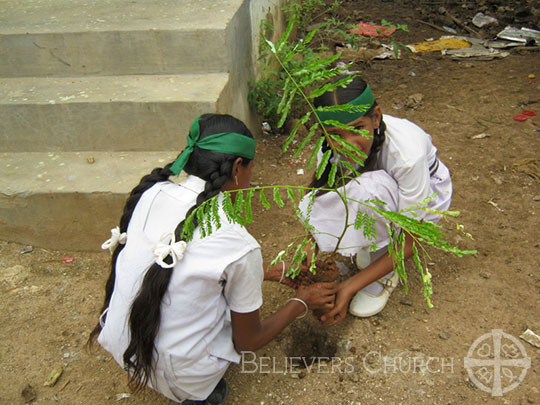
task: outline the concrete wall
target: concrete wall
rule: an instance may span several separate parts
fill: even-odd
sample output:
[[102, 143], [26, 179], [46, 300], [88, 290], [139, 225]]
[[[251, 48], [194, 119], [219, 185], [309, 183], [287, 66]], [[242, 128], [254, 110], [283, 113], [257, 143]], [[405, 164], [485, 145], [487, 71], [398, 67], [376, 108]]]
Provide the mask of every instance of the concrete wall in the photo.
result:
[[283, 32], [286, 26], [284, 14], [281, 9], [285, 4], [287, 0], [251, 0], [250, 7], [252, 34], [252, 63], [255, 69], [255, 76], [258, 72], [257, 67], [258, 65], [257, 60], [259, 56], [259, 45], [261, 37], [261, 22], [267, 19], [274, 28], [273, 32], [268, 39], [275, 43], [279, 38]]

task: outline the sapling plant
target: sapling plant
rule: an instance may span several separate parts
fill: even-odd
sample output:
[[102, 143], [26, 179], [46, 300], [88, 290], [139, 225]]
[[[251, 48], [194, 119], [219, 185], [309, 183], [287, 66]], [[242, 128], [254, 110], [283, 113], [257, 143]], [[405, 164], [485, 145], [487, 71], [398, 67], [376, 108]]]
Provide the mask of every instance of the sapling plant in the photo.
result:
[[[428, 203], [433, 196], [400, 212], [385, 209], [386, 203], [379, 201], [359, 201], [347, 195], [346, 184], [361, 178], [361, 172], [356, 168], [363, 165], [366, 156], [360, 149], [336, 135], [328, 133], [326, 126], [341, 128], [369, 137], [368, 131], [352, 127], [333, 120], [322, 120], [317, 113], [332, 111], [364, 112], [370, 107], [366, 105], [342, 105], [315, 107], [310, 101], [324, 93], [348, 84], [354, 79], [351, 75], [343, 76], [348, 66], [334, 67], [336, 56], [311, 58], [308, 63], [291, 64], [292, 60], [302, 60], [304, 50], [316, 31], [311, 32], [302, 42], [293, 43], [289, 39], [292, 29], [292, 22], [277, 44], [265, 39], [268, 49], [278, 63], [284, 78], [276, 111], [278, 115], [277, 124], [280, 128], [293, 111], [298, 112], [293, 106], [300, 100], [305, 108], [283, 144], [283, 152], [287, 152], [294, 144], [293, 159], [298, 157], [312, 147], [307, 160], [307, 169], [312, 169], [324, 140], [330, 148], [322, 154], [315, 168], [315, 178], [320, 179], [326, 168], [330, 165], [328, 180], [325, 187], [308, 187], [286, 184], [254, 187], [223, 193], [203, 203], [186, 220], [183, 232], [188, 241], [194, 234], [193, 218], [197, 217], [201, 236], [205, 237], [220, 228], [223, 218], [244, 225], [253, 222], [252, 206], [255, 196], [263, 207], [270, 208], [272, 202], [281, 209], [288, 200], [296, 210], [296, 217], [303, 225], [305, 232], [299, 235], [292, 235], [270, 264], [274, 265], [283, 259], [289, 262], [287, 277], [296, 278], [301, 272], [303, 267], [309, 266], [309, 272], [316, 273], [317, 249], [312, 235], [321, 232], [309, 223], [310, 214], [316, 194], [322, 192], [336, 193], [344, 205], [345, 213], [343, 233], [331, 236], [336, 238], [335, 254], [340, 249], [342, 240], [349, 226], [361, 231], [366, 238], [375, 241], [376, 234], [374, 213], [388, 220], [388, 230], [391, 240], [387, 250], [393, 259], [395, 271], [399, 274], [405, 289], [407, 290], [407, 275], [404, 258], [405, 234], [409, 234], [413, 239], [413, 261], [423, 283], [423, 294], [427, 301], [428, 306], [432, 306], [430, 298], [432, 293], [431, 276], [426, 263], [429, 256], [425, 245], [460, 256], [475, 253], [475, 250], [462, 250], [450, 244], [445, 238], [441, 225], [417, 218], [418, 211], [425, 210], [447, 218], [459, 215], [458, 211], [436, 211], [428, 207]], [[367, 208], [355, 214], [354, 220], [349, 221], [349, 206], [351, 202]], [[303, 197], [308, 199], [307, 209], [302, 212], [298, 206]], [[346, 157], [336, 162], [330, 160], [333, 155]], [[308, 130], [301, 136], [299, 129], [304, 124]], [[376, 247], [374, 241], [370, 249], [374, 251]], [[463, 231], [463, 225], [457, 225]]]
[[[286, 30], [275, 47], [279, 54], [274, 55], [266, 39], [273, 28], [267, 20], [261, 22], [261, 40], [259, 46], [259, 60], [260, 76], [258, 80], [250, 82], [248, 101], [262, 118], [268, 122], [274, 131], [280, 131], [283, 125], [279, 120], [279, 111], [283, 112], [282, 103], [288, 103], [288, 116], [300, 115], [306, 106], [300, 94], [290, 94], [290, 98], [282, 98], [286, 90], [287, 70], [295, 75], [315, 71], [328, 75], [326, 69], [338, 62], [342, 56], [339, 52], [329, 57], [326, 52], [328, 43], [338, 44], [355, 49], [367, 45], [385, 46], [391, 48], [396, 59], [401, 51], [409, 52], [408, 48], [396, 39], [394, 33], [388, 38], [389, 44], [383, 44], [382, 39], [374, 37], [369, 37], [353, 32], [358, 26], [347, 18], [343, 19], [334, 15], [343, 1], [310, 0], [306, 1], [289, 0], [283, 8], [288, 17], [289, 22]], [[382, 20], [380, 25], [388, 27], [393, 31], [408, 31], [407, 25], [397, 24]], [[288, 41], [293, 29], [302, 37], [297, 41]], [[276, 56], [280, 58], [282, 68], [275, 69]], [[321, 77], [314, 77], [313, 84], [320, 82]]]

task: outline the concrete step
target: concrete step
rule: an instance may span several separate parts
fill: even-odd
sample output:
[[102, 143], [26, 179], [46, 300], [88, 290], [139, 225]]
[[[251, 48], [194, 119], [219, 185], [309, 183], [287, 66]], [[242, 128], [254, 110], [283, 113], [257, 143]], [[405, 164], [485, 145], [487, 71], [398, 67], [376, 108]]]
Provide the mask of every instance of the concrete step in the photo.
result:
[[229, 112], [231, 98], [228, 73], [215, 73], [196, 75], [104, 76], [53, 78], [13, 78], [0, 80], [0, 150], [10, 152], [79, 151], [89, 150], [100, 151], [137, 151], [182, 150], [191, 121], [200, 114], [210, 112]]
[[54, 249], [93, 251], [99, 250], [101, 243], [110, 237], [110, 229], [118, 225], [125, 201], [132, 188], [138, 184], [141, 178], [156, 167], [162, 167], [175, 159], [179, 151], [159, 152], [93, 152], [33, 153], [0, 153], [0, 239], [29, 245], [42, 246]]
[[256, 8], [250, 0], [52, 0], [0, 0], [0, 239], [54, 249], [97, 250], [117, 224], [127, 195], [144, 174], [173, 160], [184, 147], [189, 125], [196, 116], [208, 112], [229, 113], [243, 120], [255, 133], [259, 125], [247, 105], [248, 80], [253, 77], [252, 54], [252, 25], [257, 28], [272, 0], [257, 1]]
[[141, 74], [187, 73], [208, 72], [229, 72], [235, 63], [230, 46], [243, 46], [247, 40], [250, 47], [249, 18], [245, 18], [247, 7], [245, 0], [110, 0], [90, 1], [84, 0], [2, 0], [0, 8], [0, 77]]

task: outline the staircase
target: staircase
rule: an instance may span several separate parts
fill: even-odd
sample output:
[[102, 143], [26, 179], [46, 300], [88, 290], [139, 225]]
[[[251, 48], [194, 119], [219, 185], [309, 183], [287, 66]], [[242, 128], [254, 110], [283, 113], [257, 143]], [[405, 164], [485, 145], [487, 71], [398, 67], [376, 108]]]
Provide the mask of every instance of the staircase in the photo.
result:
[[117, 225], [126, 196], [143, 175], [172, 161], [183, 148], [190, 123], [198, 115], [208, 112], [231, 113], [254, 128], [247, 103], [247, 79], [252, 76], [250, 0], [105, 0], [94, 2], [83, 0], [0, 0], [0, 239], [55, 249], [76, 250], [97, 250], [111, 228]]

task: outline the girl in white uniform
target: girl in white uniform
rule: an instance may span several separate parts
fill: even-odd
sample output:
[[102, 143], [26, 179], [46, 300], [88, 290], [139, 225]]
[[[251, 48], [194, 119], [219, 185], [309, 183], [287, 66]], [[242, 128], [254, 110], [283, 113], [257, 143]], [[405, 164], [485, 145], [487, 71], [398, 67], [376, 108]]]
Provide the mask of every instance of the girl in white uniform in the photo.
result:
[[[192, 240], [186, 243], [182, 235], [185, 219], [205, 201], [227, 190], [231, 191], [249, 187], [255, 150], [255, 142], [246, 125], [229, 115], [206, 114], [196, 119], [191, 127], [186, 148], [175, 161], [162, 168], [156, 168], [133, 189], [126, 204], [119, 228], [112, 229], [113, 237], [103, 245], [113, 252], [111, 273], [107, 282], [105, 300], [99, 322], [90, 337], [90, 343], [96, 339], [130, 375], [130, 385], [137, 391], [147, 385], [177, 403], [190, 404], [220, 404], [225, 402], [227, 386], [222, 378], [229, 364], [240, 360], [239, 351], [254, 351], [265, 345], [303, 312], [315, 308], [332, 308], [335, 290], [333, 285], [323, 284], [301, 289], [278, 312], [261, 322], [258, 311], [262, 303], [261, 284], [264, 274], [260, 246], [244, 227], [230, 222], [221, 211], [221, 228], [202, 239], [197, 227]], [[187, 179], [178, 185], [168, 180], [171, 175], [178, 175], [183, 168], [188, 174]], [[267, 270], [268, 279], [279, 279], [280, 268]]]
[[[358, 168], [362, 175], [348, 182], [345, 186], [347, 196], [357, 201], [379, 200], [387, 203], [385, 210], [400, 211], [418, 203], [435, 194], [426, 206], [435, 210], [448, 210], [451, 201], [452, 185], [449, 170], [438, 158], [430, 136], [419, 127], [410, 121], [382, 114], [368, 85], [360, 77], [355, 77], [348, 86], [324, 94], [314, 101], [315, 107], [347, 104], [370, 106], [366, 112], [337, 112], [321, 111], [317, 113], [321, 121], [332, 120], [369, 132], [369, 137], [337, 127], [326, 127], [329, 133], [338, 135], [361, 150], [367, 156], [363, 166]], [[320, 319], [327, 325], [335, 324], [344, 318], [348, 308], [353, 315], [363, 317], [374, 315], [384, 308], [393, 289], [398, 285], [399, 275], [393, 273], [393, 262], [386, 249], [390, 241], [386, 220], [360, 204], [350, 202], [347, 224], [353, 223], [358, 210], [376, 218], [375, 228], [378, 233], [373, 241], [365, 236], [362, 229], [356, 230], [350, 225], [337, 251], [345, 256], [356, 256], [357, 267], [363, 270], [339, 284], [336, 306]], [[332, 251], [336, 248], [337, 236], [341, 235], [345, 226], [346, 211], [342, 201], [336, 193], [319, 193], [315, 198], [309, 221], [316, 229], [313, 235], [320, 251]], [[414, 215], [418, 218], [435, 222], [441, 218], [435, 213], [419, 209], [405, 213], [405, 215]], [[329, 164], [321, 178], [312, 182], [311, 187], [323, 187], [327, 184], [330, 168]], [[412, 255], [412, 237], [406, 234], [405, 259]], [[309, 205], [305, 197], [301, 205], [305, 217]], [[331, 161], [338, 162], [345, 157], [335, 155]], [[321, 153], [330, 148], [325, 141]]]

